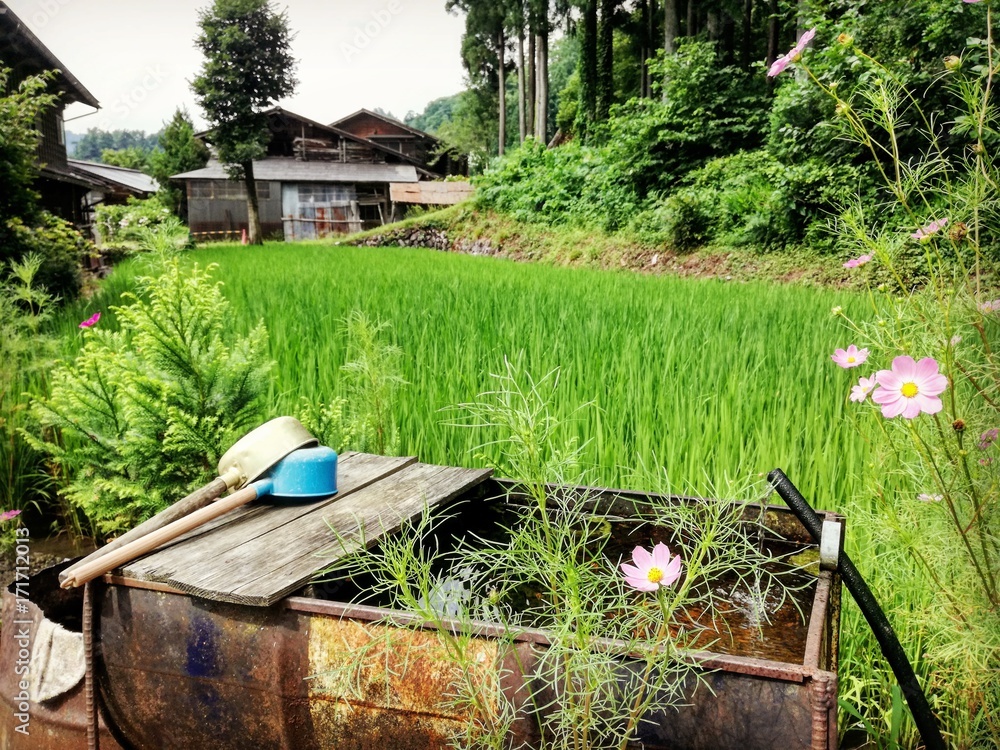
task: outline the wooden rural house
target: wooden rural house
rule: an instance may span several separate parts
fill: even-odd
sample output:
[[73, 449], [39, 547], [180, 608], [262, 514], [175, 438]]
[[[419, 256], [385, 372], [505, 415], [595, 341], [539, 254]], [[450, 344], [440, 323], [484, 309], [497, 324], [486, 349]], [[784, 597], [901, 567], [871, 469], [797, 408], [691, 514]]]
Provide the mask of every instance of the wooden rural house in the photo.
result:
[[88, 223], [88, 193], [101, 190], [102, 185], [85, 173], [76, 170], [68, 163], [63, 116], [64, 108], [69, 103], [80, 102], [96, 109], [100, 107], [99, 102], [11, 10], [5, 3], [0, 2], [0, 64], [12, 70], [7, 84], [9, 89], [16, 87], [27, 77], [47, 71], [58, 71], [51, 89], [60, 95], [59, 104], [46, 112], [38, 123], [41, 136], [38, 151], [39, 176], [34, 188], [40, 193], [42, 207], [82, 228]]
[[332, 123], [331, 126], [386, 147], [408, 157], [441, 177], [466, 175], [468, 170], [467, 160], [447, 150], [444, 144], [434, 136], [389, 117], [366, 109], [362, 109], [354, 113]]
[[[438, 176], [414, 159], [383, 145], [278, 108], [267, 112], [271, 136], [266, 157], [254, 163], [263, 236], [288, 240], [319, 238], [379, 226], [389, 221], [391, 213], [390, 185], [416, 182]], [[192, 235], [201, 238], [237, 237], [247, 227], [248, 219], [244, 184], [239, 181], [230, 180], [224, 166], [214, 158], [205, 168], [173, 176], [171, 180], [185, 183], [188, 200], [188, 220]], [[211, 145], [211, 131], [198, 135]]]

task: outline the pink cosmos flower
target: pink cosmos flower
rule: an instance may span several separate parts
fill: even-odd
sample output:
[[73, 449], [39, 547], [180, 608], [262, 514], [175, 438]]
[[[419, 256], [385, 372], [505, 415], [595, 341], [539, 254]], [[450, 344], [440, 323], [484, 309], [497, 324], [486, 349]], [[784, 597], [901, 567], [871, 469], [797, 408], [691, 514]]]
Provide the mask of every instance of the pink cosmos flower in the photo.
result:
[[948, 224], [949, 220], [948, 218], [945, 218], [933, 221], [910, 235], [914, 239], [921, 240], [926, 239], [933, 235], [942, 229]]
[[0, 514], [0, 523], [5, 522], [18, 516], [23, 512], [20, 510], [10, 510]]
[[869, 350], [866, 348], [860, 350], [853, 344], [848, 346], [846, 350], [837, 348], [831, 358], [836, 364], [845, 369], [847, 369], [859, 366], [867, 360], [869, 355]]
[[856, 258], [849, 260], [843, 264], [843, 267], [849, 269], [862, 266], [871, 261], [874, 257], [870, 254], [865, 254]]
[[774, 77], [781, 73], [789, 64], [797, 60], [801, 55], [807, 45], [815, 36], [817, 28], [805, 32], [794, 47], [785, 55], [775, 60], [769, 69], [767, 75], [769, 77]]
[[865, 401], [869, 393], [876, 385], [876, 379], [874, 375], [868, 378], [861, 377], [858, 384], [853, 387], [850, 397], [850, 401], [859, 403]]
[[959, 335], [954, 335], [950, 340], [950, 346], [957, 347], [962, 341], [962, 337]]
[[983, 302], [978, 305], [979, 312], [988, 313], [1000, 311], [1000, 299], [997, 299]]
[[943, 496], [939, 494], [930, 494], [922, 493], [917, 495], [917, 500], [923, 502], [927, 503], [934, 502], [939, 502], [943, 500]]
[[101, 316], [101, 312], [97, 312], [91, 317], [84, 321], [79, 324], [79, 328], [84, 329], [90, 328], [96, 324], [99, 320]]
[[634, 564], [622, 563], [621, 567], [627, 584], [638, 590], [652, 592], [661, 587], [669, 586], [680, 577], [682, 565], [680, 555], [671, 557], [669, 549], [664, 543], [657, 543], [654, 547], [652, 552], [637, 546], [634, 550], [632, 556]]
[[881, 406], [882, 415], [886, 418], [893, 418], [900, 415], [907, 419], [913, 419], [922, 412], [933, 414], [940, 412], [944, 406], [938, 397], [948, 386], [948, 379], [939, 370], [938, 361], [929, 357], [916, 362], [910, 356], [897, 356], [893, 361], [891, 370], [881, 370], [875, 375], [878, 387], [872, 394], [872, 401]]

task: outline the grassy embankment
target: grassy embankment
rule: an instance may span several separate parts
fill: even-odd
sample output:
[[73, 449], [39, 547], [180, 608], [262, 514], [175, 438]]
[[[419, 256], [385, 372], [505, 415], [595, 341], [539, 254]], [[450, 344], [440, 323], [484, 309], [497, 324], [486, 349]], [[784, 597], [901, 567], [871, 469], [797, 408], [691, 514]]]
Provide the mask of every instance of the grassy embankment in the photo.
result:
[[510, 259], [536, 261], [551, 265], [612, 269], [627, 269], [655, 275], [667, 274], [742, 281], [755, 280], [777, 281], [841, 287], [857, 286], [857, 274], [851, 275], [842, 268], [842, 261], [798, 247], [772, 251], [755, 251], [746, 247], [708, 246], [691, 252], [678, 252], [666, 247], [649, 244], [624, 232], [610, 233], [594, 228], [550, 227], [522, 222], [495, 212], [475, 209], [468, 203], [433, 212], [420, 214], [388, 227], [369, 230], [350, 236], [343, 241], [348, 244], [374, 244], [388, 246], [399, 244], [398, 238], [409, 233], [444, 233], [451, 250], [479, 242], [494, 250], [491, 254]]

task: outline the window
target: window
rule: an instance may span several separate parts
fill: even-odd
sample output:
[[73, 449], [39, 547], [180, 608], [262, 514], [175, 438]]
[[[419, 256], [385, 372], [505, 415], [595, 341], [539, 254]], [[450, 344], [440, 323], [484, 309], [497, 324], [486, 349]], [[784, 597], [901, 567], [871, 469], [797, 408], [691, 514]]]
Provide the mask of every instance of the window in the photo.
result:
[[[226, 180], [192, 180], [191, 185], [191, 198], [198, 198], [224, 200], [238, 200], [242, 201], [246, 199], [245, 185], [240, 181]], [[269, 200], [271, 196], [271, 182], [258, 180], [256, 184], [258, 200]]]
[[299, 204], [322, 204], [328, 206], [348, 206], [355, 197], [355, 191], [353, 186], [326, 184], [298, 184], [298, 196]]

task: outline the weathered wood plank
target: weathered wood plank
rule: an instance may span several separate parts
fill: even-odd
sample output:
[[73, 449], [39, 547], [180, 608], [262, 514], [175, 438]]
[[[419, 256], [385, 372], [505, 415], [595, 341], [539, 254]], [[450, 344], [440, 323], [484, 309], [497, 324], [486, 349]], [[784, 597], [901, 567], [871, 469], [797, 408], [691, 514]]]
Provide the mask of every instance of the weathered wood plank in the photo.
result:
[[[321, 570], [343, 556], [363, 547], [371, 547], [381, 536], [397, 531], [406, 520], [416, 517], [426, 509], [444, 504], [491, 477], [491, 470], [467, 470], [444, 467], [441, 472], [423, 477], [398, 475], [391, 478], [392, 486], [370, 500], [364, 496], [365, 492], [354, 494], [343, 506], [334, 506], [322, 521], [326, 533], [314, 525], [316, 519], [310, 517], [302, 530], [313, 552], [289, 544], [286, 560], [265, 575], [233, 590], [233, 595], [258, 606], [268, 606], [305, 585]], [[370, 487], [373, 495], [382, 489], [384, 482]], [[332, 533], [336, 528], [339, 540]]]
[[414, 457], [391, 458], [357, 453], [338, 463], [338, 494], [321, 502], [286, 505], [276, 504], [265, 498], [253, 503], [249, 511], [227, 514], [204, 530], [198, 530], [144, 557], [128, 563], [123, 569], [124, 575], [138, 580], [168, 582], [190, 568], [212, 567], [221, 555], [253, 538], [298, 518], [336, 503], [377, 481], [393, 474], [416, 462]]
[[489, 470], [472, 470], [416, 464], [406, 468], [326, 506], [313, 508], [310, 512], [230, 547], [206, 565], [187, 565], [165, 576], [158, 572], [156, 579], [188, 593], [211, 599], [258, 606], [268, 606], [304, 585], [319, 571], [347, 553], [365, 545], [372, 545], [383, 535], [399, 529], [403, 522], [425, 510], [452, 499], [491, 476]]

